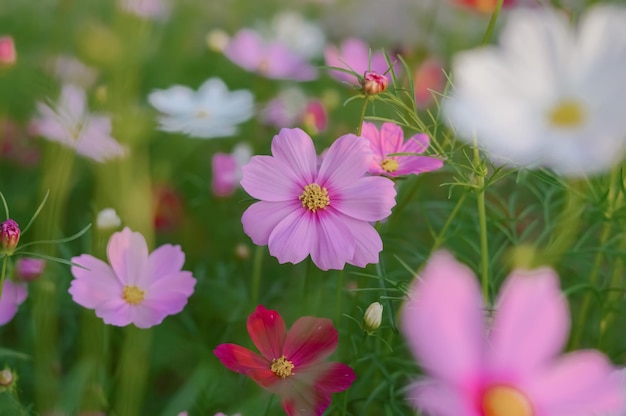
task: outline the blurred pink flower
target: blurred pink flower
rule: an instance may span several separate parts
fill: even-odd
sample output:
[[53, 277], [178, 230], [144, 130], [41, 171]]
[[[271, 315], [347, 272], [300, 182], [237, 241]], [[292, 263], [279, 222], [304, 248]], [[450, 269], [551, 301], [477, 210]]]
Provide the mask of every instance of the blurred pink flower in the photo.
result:
[[159, 20], [168, 20], [170, 13], [170, 6], [163, 0], [120, 0], [119, 4], [122, 9], [128, 13], [133, 14], [141, 18]]
[[171, 184], [164, 182], [157, 183], [152, 187], [153, 199], [153, 223], [157, 232], [168, 232], [176, 230], [180, 225], [184, 216], [184, 206], [183, 199], [177, 190]]
[[58, 104], [52, 107], [39, 101], [37, 106], [42, 118], [33, 120], [32, 127], [36, 133], [51, 141], [57, 142], [65, 146], [75, 149], [78, 154], [89, 158], [97, 162], [101, 162], [125, 156], [126, 149], [110, 136], [112, 127], [110, 118], [103, 116], [89, 113], [87, 108], [85, 91], [71, 84], [67, 84], [63, 86]]
[[379, 130], [373, 123], [363, 122], [361, 136], [369, 140], [374, 156], [369, 172], [375, 175], [385, 175], [393, 177], [432, 171], [443, 167], [443, 161], [435, 157], [411, 155], [401, 156], [388, 156], [397, 153], [423, 153], [429, 146], [430, 140], [427, 134], [416, 134], [404, 142], [404, 134], [401, 127], [391, 122], [384, 123]]
[[280, 263], [298, 263], [310, 255], [317, 267], [323, 270], [342, 269], [347, 263], [361, 267], [378, 262], [378, 254], [382, 249], [382, 240], [370, 222], [379, 221], [389, 216], [394, 205], [396, 193], [393, 182], [386, 178], [365, 176], [374, 156], [367, 140], [350, 134], [338, 138], [329, 149], [319, 167], [313, 141], [304, 131], [297, 129], [282, 129], [272, 140], [272, 156], [254, 156], [249, 164], [242, 168], [243, 174], [241, 185], [251, 196], [260, 200], [249, 207], [244, 213], [242, 219], [244, 231], [256, 245], [268, 245], [270, 254], [276, 257]]
[[241, 171], [241, 167], [249, 162], [252, 155], [252, 150], [247, 144], [241, 143], [235, 147], [231, 154], [218, 152], [214, 154], [212, 158], [212, 190], [215, 195], [219, 197], [227, 197], [233, 194], [238, 186], [242, 176]]
[[293, 52], [285, 45], [276, 41], [265, 42], [258, 33], [250, 29], [242, 29], [231, 39], [224, 50], [224, 54], [234, 63], [251, 72], [257, 73], [267, 78], [276, 79], [284, 79], [298, 81], [309, 81], [317, 78], [317, 70], [303, 57]]
[[139, 328], [147, 328], [161, 323], [166, 316], [179, 313], [183, 309], [194, 290], [196, 281], [190, 272], [181, 270], [185, 260], [185, 256], [180, 247], [166, 244], [149, 254], [145, 239], [140, 233], [132, 231], [127, 227], [113, 234], [108, 242], [107, 253], [110, 265], [99, 259], [87, 254], [71, 258], [72, 262], [83, 267], [72, 266], [73, 279], [69, 291], [74, 301], [84, 307], [95, 310], [97, 316], [103, 319], [105, 323], [117, 326], [125, 326], [132, 323]]
[[227, 369], [249, 376], [263, 388], [281, 397], [281, 403], [288, 416], [321, 416], [330, 403], [332, 393], [346, 390], [356, 378], [354, 371], [348, 366], [341, 363], [323, 361], [336, 349], [338, 341], [338, 333], [329, 319], [306, 316], [299, 318], [288, 332], [282, 318], [278, 312], [259, 305], [247, 320], [248, 333], [261, 355], [235, 344], [219, 344], [213, 352]]
[[18, 309], [18, 306], [24, 302], [27, 296], [27, 287], [25, 283], [18, 283], [14, 282], [10, 279], [6, 279], [3, 285], [2, 294], [0, 300], [0, 325], [4, 325], [12, 320], [16, 314]]
[[0, 66], [7, 65], [11, 65], [15, 63], [17, 59], [17, 55], [13, 37], [11, 36], [0, 36]]
[[[326, 66], [342, 68], [356, 72], [360, 77], [364, 76], [366, 71], [370, 71], [379, 74], [384, 74], [390, 68], [383, 52], [372, 52], [370, 57], [370, 47], [363, 41], [356, 38], [351, 38], [344, 41], [339, 49], [332, 45], [327, 46], [324, 53]], [[359, 86], [359, 79], [353, 74], [341, 71], [329, 69], [329, 74], [335, 79]], [[400, 69], [400, 65], [395, 65], [393, 70], [397, 73]], [[389, 58], [393, 60], [391, 53]]]
[[437, 92], [442, 93], [445, 87], [446, 80], [444, 76], [443, 66], [440, 60], [436, 58], [428, 58], [414, 71], [414, 78], [415, 100], [418, 108], [424, 108], [430, 105], [433, 101], [433, 94]]
[[259, 119], [265, 124], [280, 128], [302, 127], [308, 132], [312, 134], [316, 134], [326, 129], [327, 121], [326, 109], [320, 100], [307, 97], [303, 90], [297, 87], [291, 87], [282, 91], [273, 99], [266, 104], [259, 113]]
[[49, 64], [50, 69], [58, 80], [65, 84], [71, 84], [86, 88], [93, 86], [98, 76], [97, 72], [94, 68], [87, 66], [77, 59], [68, 55], [63, 55], [58, 57], [51, 62]]
[[17, 260], [15, 268], [16, 278], [23, 281], [32, 281], [38, 279], [42, 274], [44, 270], [46, 264], [44, 259], [24, 257]]
[[514, 271], [503, 285], [496, 306], [492, 325], [485, 325], [488, 319], [478, 283], [472, 272], [446, 252], [435, 253], [411, 289], [401, 320], [401, 328], [413, 352], [428, 376], [413, 385], [409, 394], [410, 403], [427, 415], [452, 416], [514, 415], [519, 416], [583, 416], [620, 409], [623, 404], [620, 382], [609, 376], [613, 369], [604, 354], [592, 350], [573, 352], [561, 357], [557, 356], [567, 340], [569, 320], [566, 300], [559, 290], [559, 279], [552, 269], [544, 268], [533, 271]]

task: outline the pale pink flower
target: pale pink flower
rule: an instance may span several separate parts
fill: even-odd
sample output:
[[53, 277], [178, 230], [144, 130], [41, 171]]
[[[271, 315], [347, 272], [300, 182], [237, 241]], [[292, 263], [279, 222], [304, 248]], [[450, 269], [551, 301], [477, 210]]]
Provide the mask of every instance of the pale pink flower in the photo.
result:
[[297, 129], [282, 129], [272, 140], [272, 156], [254, 156], [249, 164], [242, 168], [243, 173], [242, 186], [251, 196], [260, 200], [248, 208], [243, 214], [242, 221], [245, 233], [258, 245], [268, 245], [270, 254], [276, 257], [280, 263], [297, 263], [303, 260], [310, 254], [314, 263], [322, 270], [341, 269], [348, 263], [359, 267], [378, 262], [378, 254], [382, 249], [382, 240], [370, 222], [379, 221], [389, 216], [394, 205], [396, 192], [392, 181], [386, 178], [365, 176], [374, 158], [367, 139], [350, 134], [338, 138], [329, 149], [319, 167], [313, 141], [304, 131]]
[[14, 40], [12, 36], [0, 36], [0, 65], [11, 65], [15, 63], [17, 59], [17, 55]]
[[46, 264], [44, 259], [24, 257], [17, 260], [15, 268], [15, 275], [18, 280], [27, 281], [32, 281], [38, 279], [43, 273]]
[[[345, 69], [356, 72], [359, 76], [363, 77], [368, 70], [377, 74], [385, 74], [390, 67], [382, 51], [372, 52], [370, 58], [370, 47], [363, 41], [356, 38], [351, 38], [346, 40], [342, 43], [340, 49], [332, 45], [327, 46], [324, 53], [326, 65], [330, 67], [336, 67]], [[360, 83], [356, 75], [341, 71], [330, 69], [329, 73], [334, 79], [356, 85]], [[401, 68], [396, 64], [393, 69], [397, 71]], [[389, 57], [393, 60], [393, 55]]]
[[179, 247], [167, 244], [159, 247], [149, 255], [144, 236], [127, 228], [113, 234], [108, 243], [107, 254], [110, 265], [99, 259], [87, 254], [72, 258], [72, 262], [80, 266], [72, 266], [73, 279], [69, 291], [74, 301], [84, 307], [95, 310], [96, 315], [104, 320], [106, 324], [121, 326], [133, 324], [139, 328], [147, 328], [161, 323], [166, 316], [181, 312], [193, 292], [196, 281], [190, 272], [181, 270], [186, 257]]
[[119, 4], [122, 9], [128, 13], [136, 15], [138, 17], [146, 19], [163, 20], [167, 20], [171, 11], [170, 5], [164, 0], [119, 0]]
[[307, 316], [299, 318], [288, 332], [280, 314], [276, 311], [266, 309], [262, 304], [248, 317], [247, 324], [248, 333], [261, 355], [236, 344], [220, 344], [213, 351], [223, 365], [229, 369], [248, 376], [264, 389], [280, 396], [282, 407], [288, 416], [321, 416], [331, 402], [331, 393], [343, 391], [350, 387], [356, 377], [354, 371], [346, 364], [335, 362], [326, 362], [326, 358], [336, 350], [338, 342], [338, 333], [329, 319]]
[[[369, 169], [370, 174], [390, 176], [394, 177], [431, 171], [438, 169], [443, 166], [443, 161], [435, 157], [416, 155], [423, 153], [429, 147], [430, 139], [426, 134], [416, 134], [404, 142], [404, 134], [401, 127], [393, 123], [387, 122], [382, 125], [379, 131], [374, 123], [364, 122], [362, 128], [361, 136], [367, 138], [374, 153], [373, 161]], [[401, 155], [391, 156], [398, 153], [411, 153], [412, 155]]]
[[326, 130], [327, 118], [326, 110], [323, 103], [317, 99], [308, 97], [301, 88], [295, 87], [291, 87], [282, 91], [273, 99], [266, 104], [259, 113], [259, 119], [265, 124], [280, 128], [302, 127], [308, 132], [316, 133]]
[[219, 152], [214, 154], [212, 158], [212, 190], [215, 195], [219, 197], [227, 197], [233, 194], [239, 186], [239, 183], [242, 178], [241, 167], [249, 162], [252, 155], [252, 150], [247, 144], [241, 143], [235, 147], [232, 153], [223, 153]]
[[249, 29], [242, 29], [232, 38], [224, 49], [224, 53], [232, 62], [249, 71], [257, 73], [267, 78], [276, 79], [284, 79], [298, 81], [309, 81], [317, 78], [317, 70], [302, 56], [292, 51], [285, 45], [277, 41], [264, 41], [256, 31]]
[[93, 86], [97, 79], [98, 75], [97, 71], [93, 68], [86, 65], [74, 57], [67, 55], [63, 55], [57, 57], [54, 61], [50, 63], [50, 69], [58, 80], [65, 84], [71, 84], [86, 88]]
[[58, 104], [51, 106], [38, 101], [37, 106], [42, 118], [34, 119], [32, 126], [36, 133], [51, 141], [57, 142], [63, 145], [74, 149], [79, 154], [97, 162], [101, 162], [125, 156], [126, 152], [125, 148], [116, 141], [111, 135], [111, 119], [105, 116], [89, 113], [87, 108], [85, 91], [71, 84], [63, 85], [63, 87]]
[[15, 315], [16, 315], [19, 305], [23, 303], [27, 296], [27, 287], [25, 283], [19, 283], [15, 282], [10, 279], [6, 279], [3, 285], [2, 294], [0, 300], [0, 325], [4, 325], [12, 320]]
[[497, 415], [536, 416], [588, 416], [621, 409], [623, 400], [620, 383], [610, 375], [614, 368], [602, 353], [592, 350], [573, 352], [563, 356], [558, 355], [567, 340], [569, 325], [567, 303], [559, 288], [559, 278], [552, 269], [544, 268], [533, 271], [514, 271], [503, 285], [495, 305], [494, 317], [491, 325], [485, 324], [488, 319], [477, 279], [467, 267], [459, 263], [449, 253], [439, 252], [434, 254], [411, 289], [401, 318], [401, 328], [415, 356], [428, 376], [413, 385], [408, 397], [412, 405], [429, 416], [474, 416]]

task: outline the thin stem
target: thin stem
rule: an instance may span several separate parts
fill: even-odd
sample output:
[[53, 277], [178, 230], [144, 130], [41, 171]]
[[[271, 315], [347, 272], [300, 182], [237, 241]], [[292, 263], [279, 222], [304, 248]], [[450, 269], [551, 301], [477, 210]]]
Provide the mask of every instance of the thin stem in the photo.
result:
[[125, 329], [126, 335], [119, 364], [119, 379], [114, 414], [120, 416], [132, 416], [142, 414], [142, 406], [146, 383], [149, 369], [152, 334], [151, 330], [141, 329], [131, 325]]
[[264, 249], [263, 246], [256, 246], [253, 264], [252, 277], [251, 300], [252, 304], [251, 306], [253, 310], [259, 302], [259, 296], [263, 256]]
[[2, 298], [3, 288], [6, 275], [7, 266], [8, 262], [8, 257], [10, 256], [4, 256], [2, 260], [2, 271], [0, 277], [0, 299]]
[[477, 207], [479, 219], [479, 227], [481, 259], [481, 284], [483, 297], [485, 304], [489, 305], [489, 258], [487, 232], [486, 210], [485, 197], [485, 177], [484, 172], [481, 166], [482, 164], [477, 143], [475, 141], [474, 146], [474, 163], [477, 168], [476, 171], [476, 179], [478, 192], [477, 199]]
[[362, 127], [362, 125], [364, 121], [366, 111], [368, 104], [369, 98], [365, 97], [363, 101], [363, 103], [359, 119], [359, 122], [357, 126], [356, 135], [359, 136], [361, 135]]
[[467, 195], [467, 192], [462, 194], [447, 219], [439, 233], [436, 237], [434, 241], [433, 247], [431, 249], [428, 257], [441, 246], [444, 240], [444, 236], [453, 220], [455, 218], [464, 202]]
[[497, 0], [496, 6], [492, 15], [489, 22], [487, 30], [482, 40], [483, 45], [487, 44], [490, 40], [495, 27], [496, 22], [500, 12], [503, 5], [503, 0]]

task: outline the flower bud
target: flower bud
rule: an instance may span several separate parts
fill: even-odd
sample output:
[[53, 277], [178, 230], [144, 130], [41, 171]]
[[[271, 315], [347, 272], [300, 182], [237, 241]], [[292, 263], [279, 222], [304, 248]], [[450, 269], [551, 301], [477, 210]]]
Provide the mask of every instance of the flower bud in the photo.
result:
[[43, 272], [45, 265], [45, 260], [41, 259], [33, 258], [28, 258], [20, 258], [16, 263], [16, 276], [18, 280], [27, 281], [31, 281], [35, 280], [41, 276]]
[[20, 229], [18, 223], [11, 219], [9, 219], [0, 224], [0, 243], [2, 248], [2, 252], [10, 256], [14, 251], [18, 244], [20, 236]]
[[15, 377], [10, 369], [4, 368], [6, 369], [1, 370], [0, 373], [0, 386], [5, 388], [10, 386], [14, 381]]
[[366, 71], [361, 81], [362, 91], [367, 95], [376, 95], [381, 93], [386, 90], [388, 84], [388, 80], [386, 76], [370, 71]]
[[14, 41], [11, 36], [0, 36], [0, 65], [11, 65], [16, 62], [17, 56]]
[[383, 305], [378, 302], [374, 302], [369, 305], [364, 315], [364, 319], [365, 327], [368, 332], [374, 331], [380, 327], [382, 320]]
[[121, 220], [113, 208], [106, 208], [99, 212], [97, 217], [96, 224], [98, 229], [103, 230], [107, 230], [114, 229], [118, 228], [121, 224]]

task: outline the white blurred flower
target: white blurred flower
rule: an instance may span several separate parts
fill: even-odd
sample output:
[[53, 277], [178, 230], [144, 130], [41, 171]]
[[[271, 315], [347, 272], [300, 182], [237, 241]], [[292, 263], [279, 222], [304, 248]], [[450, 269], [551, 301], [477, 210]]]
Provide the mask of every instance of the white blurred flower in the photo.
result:
[[164, 90], [156, 90], [149, 94], [148, 102], [163, 114], [159, 117], [160, 129], [169, 132], [179, 132], [198, 138], [228, 137], [237, 134], [237, 125], [251, 118], [253, 114], [253, 94], [247, 90], [240, 90], [229, 92], [224, 82], [218, 78], [211, 78], [202, 84], [197, 92], [185, 86], [176, 85]]
[[114, 229], [118, 228], [121, 224], [121, 220], [113, 208], [106, 208], [98, 213], [96, 221], [97, 228], [101, 230], [105, 230]]
[[279, 13], [272, 19], [272, 29], [275, 39], [279, 41], [298, 54], [307, 58], [314, 58], [322, 55], [325, 44], [325, 37], [324, 32], [320, 26], [305, 19], [301, 14], [291, 11]]
[[170, 5], [164, 0], [119, 0], [119, 4], [122, 9], [128, 13], [136, 15], [138, 17], [146, 19], [162, 20], [163, 21], [168, 19], [171, 11]]
[[626, 8], [606, 5], [593, 7], [582, 17], [577, 28], [571, 28], [566, 16], [549, 9], [523, 9], [512, 11], [500, 38], [500, 45], [459, 53], [453, 60], [453, 90], [450, 98], [444, 101], [444, 113], [461, 138], [471, 143], [475, 138], [495, 162], [530, 167], [548, 167], [563, 175], [576, 176], [603, 172], [622, 159], [626, 138], [626, 81], [624, 77], [626, 64]]

